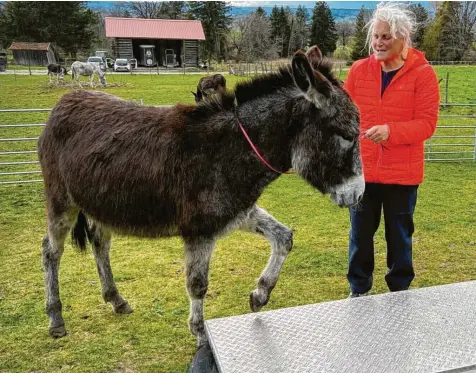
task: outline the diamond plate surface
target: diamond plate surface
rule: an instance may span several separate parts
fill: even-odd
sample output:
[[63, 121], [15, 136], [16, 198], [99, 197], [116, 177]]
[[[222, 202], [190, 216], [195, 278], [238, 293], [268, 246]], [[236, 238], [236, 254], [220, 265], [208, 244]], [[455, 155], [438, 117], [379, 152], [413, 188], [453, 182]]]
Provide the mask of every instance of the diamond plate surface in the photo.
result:
[[205, 321], [206, 329], [215, 357], [220, 373], [305, 373], [326, 372], [399, 373], [476, 372], [476, 281], [329, 302]]

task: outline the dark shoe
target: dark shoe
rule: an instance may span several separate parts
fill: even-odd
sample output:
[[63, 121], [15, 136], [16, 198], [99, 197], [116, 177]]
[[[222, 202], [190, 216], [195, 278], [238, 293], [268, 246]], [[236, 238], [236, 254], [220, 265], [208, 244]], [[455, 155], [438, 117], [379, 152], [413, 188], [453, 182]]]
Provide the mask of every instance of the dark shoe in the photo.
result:
[[350, 293], [349, 297], [347, 298], [355, 298], [365, 296], [369, 295], [368, 294], [368, 292], [364, 293]]
[[200, 346], [194, 358], [188, 371], [188, 373], [219, 373], [215, 362], [214, 357], [209, 344], [207, 343], [201, 346]]

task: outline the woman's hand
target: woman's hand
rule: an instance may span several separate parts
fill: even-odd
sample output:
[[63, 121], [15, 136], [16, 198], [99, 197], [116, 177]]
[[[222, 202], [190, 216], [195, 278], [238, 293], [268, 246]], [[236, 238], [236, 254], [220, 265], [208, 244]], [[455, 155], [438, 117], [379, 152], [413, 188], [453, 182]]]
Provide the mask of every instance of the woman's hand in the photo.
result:
[[361, 134], [362, 138], [367, 138], [374, 142], [375, 144], [379, 144], [380, 142], [385, 141], [389, 138], [390, 131], [388, 125], [384, 124], [385, 125], [380, 125], [374, 126], [369, 129]]

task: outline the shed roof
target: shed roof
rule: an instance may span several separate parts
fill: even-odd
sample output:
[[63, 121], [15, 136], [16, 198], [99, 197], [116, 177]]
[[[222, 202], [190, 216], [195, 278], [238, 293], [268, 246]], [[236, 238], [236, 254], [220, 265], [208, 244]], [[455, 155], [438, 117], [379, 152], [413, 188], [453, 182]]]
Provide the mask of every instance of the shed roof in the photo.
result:
[[205, 40], [205, 37], [201, 22], [197, 20], [179, 20], [157, 19], [127, 18], [105, 17], [105, 23], [106, 37], [129, 38], [167, 39], [192, 40]]
[[50, 47], [50, 43], [41, 43], [21, 42], [17, 42], [13, 41], [9, 49], [12, 50], [31, 50], [48, 51]]

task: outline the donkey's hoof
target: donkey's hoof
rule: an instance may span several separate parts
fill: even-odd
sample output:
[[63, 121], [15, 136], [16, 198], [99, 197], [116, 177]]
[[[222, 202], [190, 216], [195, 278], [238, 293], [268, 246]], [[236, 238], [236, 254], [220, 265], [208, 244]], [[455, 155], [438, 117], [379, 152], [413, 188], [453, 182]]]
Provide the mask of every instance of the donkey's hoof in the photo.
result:
[[118, 314], [128, 314], [133, 312], [133, 310], [129, 305], [127, 302], [125, 302], [114, 308], [114, 312]]
[[64, 337], [67, 333], [65, 328], [64, 325], [60, 325], [58, 326], [53, 326], [49, 327], [49, 333], [51, 337], [56, 339], [59, 338]]
[[258, 290], [259, 289], [255, 289], [254, 291], [250, 293], [250, 307], [253, 312], [257, 312], [258, 311], [264, 306], [267, 304], [269, 297], [266, 296], [263, 292]]

